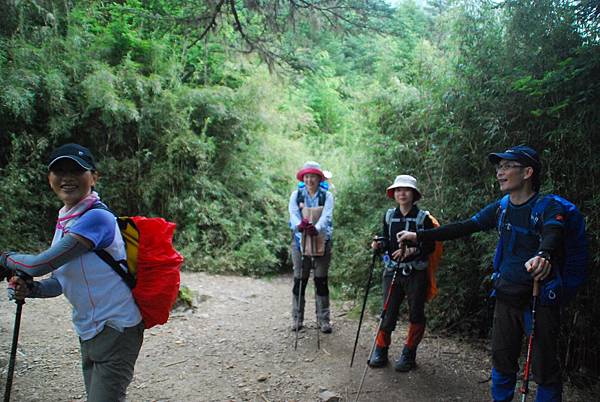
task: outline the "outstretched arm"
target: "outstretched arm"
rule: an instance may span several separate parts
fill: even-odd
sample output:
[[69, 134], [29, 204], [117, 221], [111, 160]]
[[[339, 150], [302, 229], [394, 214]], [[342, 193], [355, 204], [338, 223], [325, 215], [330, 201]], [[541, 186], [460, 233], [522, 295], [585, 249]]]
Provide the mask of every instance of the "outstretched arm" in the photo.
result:
[[414, 232], [403, 231], [399, 233], [397, 237], [399, 242], [406, 242], [410, 244], [414, 244], [419, 242], [434, 241], [442, 241], [456, 239], [482, 230], [479, 224], [473, 219], [469, 219], [463, 221], [444, 225], [437, 228], [430, 229]]
[[0, 262], [3, 266], [11, 270], [18, 270], [23, 272], [32, 277], [42, 276], [65, 264], [65, 263], [84, 254], [93, 248], [93, 244], [85, 238], [76, 234], [67, 234], [48, 249], [38, 254], [21, 254], [11, 253], [2, 255]]

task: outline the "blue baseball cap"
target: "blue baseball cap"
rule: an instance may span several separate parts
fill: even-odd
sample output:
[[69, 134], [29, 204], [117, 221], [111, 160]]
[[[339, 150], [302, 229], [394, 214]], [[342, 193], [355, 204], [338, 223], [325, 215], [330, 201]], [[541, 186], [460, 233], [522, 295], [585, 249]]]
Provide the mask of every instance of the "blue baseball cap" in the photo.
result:
[[502, 160], [511, 160], [519, 162], [525, 166], [529, 166], [533, 167], [536, 171], [541, 168], [541, 164], [538, 153], [532, 148], [524, 145], [519, 145], [507, 149], [506, 151], [498, 153], [490, 153], [488, 156], [489, 161], [494, 164], [498, 164]]
[[67, 158], [76, 162], [85, 169], [95, 171], [96, 167], [94, 157], [89, 149], [78, 144], [68, 143], [56, 148], [50, 155], [48, 165], [48, 169], [51, 170], [51, 166], [58, 160]]

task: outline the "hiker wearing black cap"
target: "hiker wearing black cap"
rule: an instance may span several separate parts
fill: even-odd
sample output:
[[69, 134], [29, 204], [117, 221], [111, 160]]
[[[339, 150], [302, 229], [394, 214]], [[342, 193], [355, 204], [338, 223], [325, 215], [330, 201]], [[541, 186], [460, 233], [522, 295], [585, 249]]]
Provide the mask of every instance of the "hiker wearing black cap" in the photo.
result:
[[311, 269], [314, 269], [315, 299], [317, 316], [319, 328], [323, 333], [332, 333], [332, 328], [330, 318], [330, 306], [328, 284], [328, 273], [331, 257], [334, 197], [330, 192], [322, 188], [320, 184], [324, 179], [324, 174], [317, 162], [310, 161], [305, 163], [296, 175], [297, 180], [302, 181], [305, 185], [292, 192], [289, 202], [290, 226], [292, 233], [292, 259], [294, 270], [294, 279], [292, 303], [292, 330], [297, 331], [303, 327], [305, 300], [305, 292]]
[[432, 219], [427, 212], [419, 209], [416, 203], [421, 197], [415, 178], [409, 175], [399, 175], [386, 190], [387, 197], [393, 199], [399, 206], [387, 211], [383, 218], [382, 236], [377, 241], [373, 241], [371, 247], [384, 250], [383, 293], [385, 307], [385, 313], [376, 337], [375, 348], [368, 363], [372, 368], [383, 367], [388, 363], [388, 350], [391, 343], [391, 335], [396, 326], [400, 307], [406, 296], [409, 308], [409, 329], [403, 349], [394, 365], [395, 371], [406, 372], [416, 367], [416, 354], [417, 348], [424, 335], [426, 320], [424, 308], [430, 286], [430, 279], [428, 274], [429, 256], [434, 250], [435, 246], [434, 242], [428, 240], [409, 248], [401, 260], [401, 250], [395, 236], [403, 230], [415, 231], [419, 228], [430, 229], [434, 227]]
[[[83, 374], [88, 402], [124, 401], [127, 388], [133, 377], [134, 366], [142, 344], [144, 328], [140, 312], [126, 283], [93, 251], [104, 250], [116, 260], [126, 259], [124, 243], [115, 218], [101, 202], [99, 196], [94, 190], [98, 177], [95, 160], [89, 149], [77, 144], [66, 144], [54, 150], [50, 156], [48, 166], [48, 180], [51, 188], [63, 204], [58, 214], [54, 237], [50, 248], [38, 254], [3, 253], [0, 258], [0, 266], [12, 272], [8, 290], [16, 300], [28, 297], [47, 298], [64, 294], [73, 307], [72, 320], [80, 341]], [[23, 278], [38, 277], [50, 273], [51, 277], [38, 281]]]
[[[494, 401], [509, 401], [513, 399], [517, 374], [519, 370], [518, 362], [523, 336], [530, 327], [532, 291], [534, 281], [539, 281], [542, 287], [556, 275], [551, 262], [560, 257], [564, 229], [565, 211], [560, 203], [550, 200], [543, 211], [541, 234], [518, 230], [529, 227], [533, 208], [539, 197], [541, 164], [537, 152], [528, 146], [514, 146], [503, 152], [490, 154], [488, 158], [494, 165], [500, 190], [508, 196], [489, 204], [470, 219], [445, 225], [435, 229], [412, 232], [402, 232], [397, 239], [403, 242], [423, 242], [429, 240], [450, 240], [484, 230], [499, 229], [500, 239], [494, 264], [493, 286], [496, 299], [492, 335], [492, 382], [491, 393]], [[541, 304], [537, 309], [535, 319], [535, 339], [533, 345], [533, 378], [538, 385], [536, 402], [562, 401], [562, 381], [557, 347], [560, 319], [560, 311], [558, 305], [547, 305]], [[498, 218], [501, 211], [505, 216]]]

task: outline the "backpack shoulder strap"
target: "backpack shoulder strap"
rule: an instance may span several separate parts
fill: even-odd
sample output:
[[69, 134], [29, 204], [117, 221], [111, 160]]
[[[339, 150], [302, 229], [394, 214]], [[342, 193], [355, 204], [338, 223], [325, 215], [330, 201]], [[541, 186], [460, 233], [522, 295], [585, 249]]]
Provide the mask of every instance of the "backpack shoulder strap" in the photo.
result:
[[[123, 259], [123, 263], [116, 261], [106, 250], [103, 249], [99, 250], [93, 250], [94, 253], [113, 269], [113, 271], [121, 277], [130, 289], [132, 289], [135, 287], [136, 281], [135, 277], [128, 272], [127, 265], [127, 261]], [[88, 211], [94, 209], [100, 209], [105, 210], [113, 214], [117, 219], [118, 226], [120, 230], [122, 225], [119, 219], [113, 211], [104, 204], [100, 202], [96, 202]]]
[[113, 269], [113, 271], [121, 277], [130, 289], [134, 289], [136, 282], [135, 277], [128, 272], [123, 269], [127, 265], [123, 266], [118, 262], [105, 250], [94, 250], [94, 253]]
[[297, 191], [296, 202], [299, 208], [304, 201], [305, 200], [303, 188], [298, 188]]
[[392, 218], [395, 210], [395, 208], [391, 208], [386, 211], [385, 219], [385, 223], [390, 226]]
[[[503, 236], [502, 237], [504, 222], [505, 224], [506, 211], [508, 206], [509, 200], [509, 195], [507, 194], [501, 198], [499, 204], [496, 215], [497, 215], [497, 230], [499, 235], [499, 239], [497, 243], [493, 263], [493, 269], [492, 280], [494, 281], [500, 274], [500, 266], [502, 259], [503, 255], [503, 245], [505, 240]], [[494, 295], [496, 291], [492, 291], [492, 295]]]
[[395, 210], [395, 208], [391, 208], [386, 211], [385, 220], [385, 222], [388, 227], [388, 239], [392, 239], [391, 238], [392, 218], [394, 214]]
[[417, 230], [423, 230], [424, 228], [424, 221], [426, 218], [426, 217], [430, 215], [429, 211], [423, 210], [419, 210], [416, 220], [416, 224]]
[[322, 188], [319, 188], [319, 192], [318, 197], [319, 197], [318, 204], [320, 206], [324, 206], [326, 201], [327, 194], [327, 190], [323, 190]]
[[509, 196], [507, 193], [500, 201], [497, 213], [498, 221], [497, 225], [497, 229], [500, 234], [502, 233], [502, 228], [504, 224], [506, 215], [506, 211], [508, 206], [509, 200]]
[[99, 201], [95, 203], [88, 209], [84, 213], [89, 211], [92, 210], [99, 209], [104, 210], [109, 212], [116, 217], [118, 217], [117, 216], [114, 211], [110, 209], [107, 205]]
[[533, 206], [531, 211], [530, 222], [532, 228], [537, 231], [541, 231], [541, 227], [543, 223], [543, 214], [551, 199], [555, 199], [555, 196], [551, 194], [545, 195], [540, 195]]

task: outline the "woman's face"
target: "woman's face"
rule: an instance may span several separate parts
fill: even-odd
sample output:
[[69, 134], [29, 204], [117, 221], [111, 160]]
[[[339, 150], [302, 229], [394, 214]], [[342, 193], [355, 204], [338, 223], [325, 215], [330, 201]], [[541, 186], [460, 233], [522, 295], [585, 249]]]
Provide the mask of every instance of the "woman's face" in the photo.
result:
[[394, 190], [394, 198], [397, 203], [401, 206], [409, 207], [413, 205], [414, 193], [412, 189], [407, 187], [399, 187]]
[[68, 209], [75, 205], [85, 197], [91, 193], [92, 188], [96, 183], [98, 177], [97, 173], [85, 169], [72, 159], [65, 158], [57, 160], [51, 167], [48, 177], [50, 186], [55, 193]]
[[320, 176], [316, 174], [308, 173], [303, 176], [303, 180], [306, 186], [306, 187], [311, 194], [315, 192], [317, 189], [319, 185], [321, 178]]

